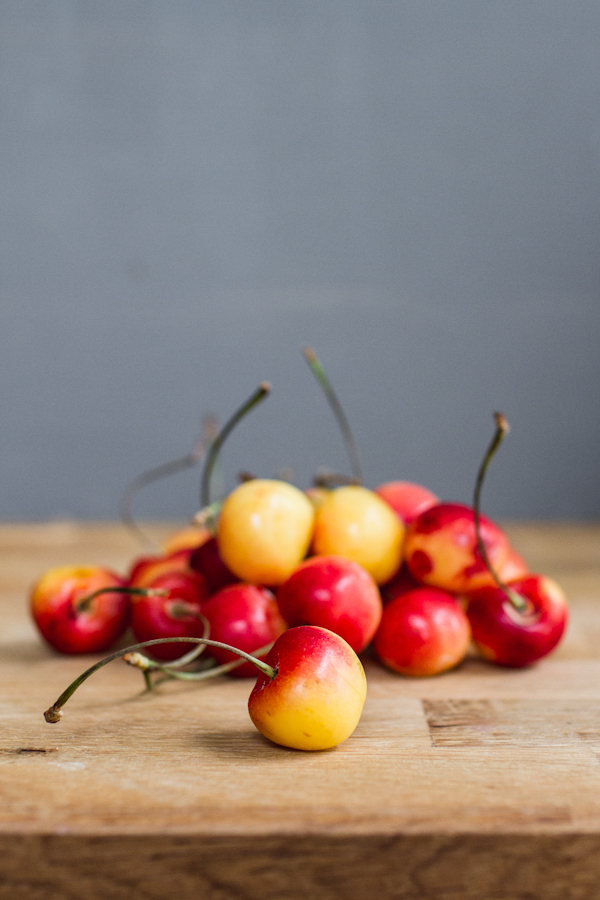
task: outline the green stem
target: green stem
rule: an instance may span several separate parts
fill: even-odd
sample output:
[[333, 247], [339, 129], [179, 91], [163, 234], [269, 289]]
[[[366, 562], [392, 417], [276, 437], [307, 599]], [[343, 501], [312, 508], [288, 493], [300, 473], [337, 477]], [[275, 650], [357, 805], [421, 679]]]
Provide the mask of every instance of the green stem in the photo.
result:
[[320, 361], [311, 347], [305, 347], [303, 353], [312, 371], [322, 388], [336, 419], [342, 434], [349, 460], [354, 482], [360, 485], [363, 479], [362, 466], [359, 452], [348, 421], [338, 398], [329, 381]]
[[528, 608], [528, 602], [516, 592], [509, 588], [496, 572], [491, 562], [481, 534], [480, 510], [481, 492], [488, 467], [502, 441], [509, 431], [510, 427], [504, 415], [500, 411], [494, 414], [496, 430], [482, 461], [476, 480], [473, 503], [475, 528], [478, 551], [494, 581], [499, 588], [506, 596], [518, 612], [525, 612]]
[[270, 391], [270, 385], [264, 381], [259, 387], [232, 416], [210, 444], [202, 475], [200, 503], [203, 508], [210, 507], [210, 485], [212, 473], [220, 450], [227, 437], [241, 419], [268, 395]]
[[[174, 668], [172, 664], [166, 665], [158, 664], [146, 657], [139, 654], [142, 664], [147, 663], [152, 670], [158, 670], [172, 678], [180, 680], [193, 681], [201, 681], [210, 679], [229, 672], [244, 664], [246, 660], [242, 658], [198, 672], [181, 672]], [[257, 657], [267, 653], [272, 648], [274, 641], [254, 652]], [[149, 671], [145, 667], [144, 672]]]
[[203, 644], [229, 650], [244, 659], [254, 664], [256, 668], [272, 680], [277, 675], [277, 670], [265, 662], [243, 651], [224, 643], [204, 638], [182, 637], [171, 637], [142, 642], [127, 648], [117, 651], [93, 665], [75, 679], [44, 714], [46, 721], [50, 723], [57, 723], [62, 715], [62, 708], [78, 687], [94, 673], [112, 661], [143, 648], [160, 644], [180, 642]]
[[203, 423], [201, 437], [197, 440], [191, 452], [180, 458], [168, 462], [148, 470], [133, 479], [127, 487], [122, 497], [120, 507], [120, 516], [122, 524], [134, 534], [138, 540], [146, 546], [155, 551], [160, 549], [154, 540], [148, 537], [138, 524], [132, 513], [132, 504], [135, 497], [144, 487], [156, 481], [197, 465], [205, 455], [207, 448], [214, 438], [216, 430], [216, 423], [213, 416], [205, 416]]
[[106, 593], [122, 593], [147, 597], [158, 596], [167, 596], [168, 592], [163, 589], [140, 588], [124, 586], [107, 586], [96, 590], [77, 601], [76, 608], [76, 613], [82, 613], [88, 611], [92, 602], [96, 597]]

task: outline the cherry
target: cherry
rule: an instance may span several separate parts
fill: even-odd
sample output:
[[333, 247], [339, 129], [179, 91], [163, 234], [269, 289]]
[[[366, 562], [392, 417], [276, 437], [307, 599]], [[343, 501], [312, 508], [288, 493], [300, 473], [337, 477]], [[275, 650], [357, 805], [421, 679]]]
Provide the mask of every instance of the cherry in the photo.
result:
[[[252, 662], [260, 673], [247, 703], [252, 721], [261, 733], [275, 743], [296, 749], [309, 750], [330, 749], [349, 737], [358, 724], [366, 695], [366, 679], [360, 660], [344, 640], [328, 630], [312, 626], [304, 626], [287, 630], [276, 640], [265, 661], [257, 659], [244, 652], [207, 638], [191, 639], [193, 643], [212, 647], [221, 646]], [[148, 641], [116, 652], [92, 666], [75, 679], [44, 714], [46, 721], [53, 724], [61, 720], [63, 706], [82, 683], [102, 667], [117, 658], [125, 656], [138, 665], [152, 667], [152, 663], [140, 655], [138, 650], [161, 643], [186, 642], [185, 638], [172, 638], [159, 641]], [[158, 666], [162, 671], [177, 677], [204, 679], [211, 676], [210, 671], [201, 673], [184, 673], [168, 667]]]
[[477, 648], [486, 659], [500, 665], [510, 667], [526, 667], [550, 653], [560, 641], [566, 628], [568, 613], [567, 601], [561, 588], [552, 579], [539, 575], [530, 576], [509, 582], [508, 587], [526, 601], [526, 607], [521, 611], [516, 609], [506, 595], [505, 591], [499, 587], [483, 588], [470, 595], [468, 599], [467, 613]]
[[129, 573], [128, 584], [132, 587], [147, 587], [161, 574], [174, 571], [189, 571], [191, 558], [193, 550], [189, 548], [183, 548], [168, 555], [139, 557], [134, 563]]
[[344, 638], [357, 654], [370, 643], [380, 622], [382, 609], [381, 599], [376, 583], [366, 570], [353, 561], [334, 556], [316, 556], [304, 561], [280, 587], [277, 593], [277, 601], [282, 615], [291, 626], [309, 624], [325, 627]]
[[409, 591], [422, 586], [420, 582], [411, 574], [406, 564], [403, 564], [392, 579], [380, 587], [380, 591], [383, 604], [387, 604], [396, 597]]
[[341, 637], [326, 629], [308, 625], [289, 629], [280, 636], [265, 659], [275, 674], [271, 677], [265, 672], [260, 673], [249, 699], [248, 706], [251, 719], [261, 733], [276, 744], [303, 750], [322, 750], [334, 747], [349, 737], [358, 724], [366, 696], [366, 678], [360, 661], [352, 649]]
[[394, 671], [405, 675], [420, 676], [436, 675], [453, 667], [462, 661], [469, 647], [471, 632], [468, 618], [454, 597], [446, 591], [431, 587], [420, 587], [399, 595], [385, 606], [381, 622], [374, 641], [375, 652], [382, 663]]
[[[287, 628], [287, 624], [282, 617], [274, 596], [270, 590], [250, 584], [235, 584], [224, 588], [213, 595], [203, 607], [203, 613], [210, 626], [210, 638], [229, 645], [255, 655], [259, 649], [275, 641]], [[248, 661], [230, 671], [233, 677], [250, 677], [256, 674], [253, 664]], [[216, 647], [210, 653], [218, 663], [225, 664], [234, 660], [235, 656], [231, 651]]]
[[[455, 593], [468, 592], [480, 587], [494, 584], [494, 580], [487, 568], [477, 540], [474, 510], [466, 505], [454, 503], [439, 503], [420, 514], [409, 527], [405, 545], [405, 559], [410, 572], [418, 581]], [[489, 556], [497, 566], [501, 566], [509, 555], [509, 542], [502, 530], [490, 520], [481, 515], [480, 522], [482, 540]]]
[[[152, 580], [147, 586], [149, 590], [147, 596], [135, 596], [132, 601], [131, 625], [135, 638], [138, 642], [156, 639], [163, 637], [202, 637], [204, 632], [204, 621], [199, 615], [208, 596], [205, 582], [202, 576], [194, 572], [174, 571], [163, 573]], [[172, 660], [192, 649], [192, 645], [182, 647], [170, 644], [156, 645], [152, 653], [160, 660]]]
[[228, 568], [240, 579], [258, 584], [276, 586], [286, 579], [305, 556], [310, 544], [314, 518], [314, 509], [310, 501], [303, 492], [286, 482], [266, 479], [253, 479], [238, 486], [225, 500], [222, 506], [217, 525], [217, 535], [219, 554]]
[[237, 578], [224, 563], [220, 555], [216, 538], [212, 536], [192, 552], [190, 559], [190, 568], [201, 573], [206, 580], [209, 594], [214, 593], [224, 587], [237, 581]]
[[[68, 566], [53, 569], [44, 574], [33, 587], [30, 602], [32, 616], [42, 636], [54, 649], [67, 654], [93, 653], [106, 651], [124, 632], [127, 625], [129, 613], [129, 597], [116, 589], [126, 586], [124, 581], [108, 569], [96, 566]], [[108, 592], [90, 599], [89, 595], [102, 588], [111, 588]]]
[[[478, 472], [474, 495], [474, 509], [478, 543], [481, 555], [495, 584], [471, 593], [468, 599], [467, 613], [471, 622], [474, 640], [481, 653], [489, 660], [505, 666], [520, 667], [529, 665], [545, 656], [555, 648], [564, 633], [568, 616], [567, 602], [563, 592], [553, 580], [540, 575], [531, 575], [505, 582], [493, 565], [482, 537], [480, 528], [481, 518], [479, 511], [481, 490], [489, 463], [509, 430], [508, 422], [501, 413], [495, 413], [496, 430]], [[517, 556], [517, 567], [520, 560]]]
[[376, 494], [364, 487], [356, 485], [348, 485], [331, 491], [316, 510], [311, 552], [317, 555], [338, 555], [357, 562], [369, 572], [378, 584], [386, 583], [398, 570], [401, 562], [404, 533], [404, 527], [389, 505]]
[[421, 513], [432, 506], [440, 502], [438, 497], [426, 487], [414, 483], [403, 481], [391, 481], [383, 484], [376, 488], [375, 492], [391, 506], [404, 523], [408, 525]]

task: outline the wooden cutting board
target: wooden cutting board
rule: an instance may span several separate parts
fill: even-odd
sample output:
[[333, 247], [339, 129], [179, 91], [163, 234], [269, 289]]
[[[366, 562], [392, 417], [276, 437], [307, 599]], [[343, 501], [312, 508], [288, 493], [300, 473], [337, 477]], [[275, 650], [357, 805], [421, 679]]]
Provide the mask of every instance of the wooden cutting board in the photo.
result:
[[[533, 569], [553, 576], [563, 585], [571, 601], [572, 615], [567, 637], [553, 657], [526, 671], [504, 671], [471, 657], [456, 671], [430, 680], [392, 676], [367, 659], [368, 697], [361, 723], [352, 738], [333, 751], [309, 754], [271, 746], [252, 726], [245, 707], [251, 683], [225, 679], [204, 685], [167, 684], [148, 695], [139, 674], [118, 661], [87, 682], [71, 700], [59, 725], [46, 725], [42, 713], [90, 659], [60, 657], [42, 645], [27, 615], [27, 586], [50, 565], [98, 563], [124, 571], [139, 550], [118, 525], [0, 525], [0, 650], [2, 729], [0, 740], [0, 900], [80, 900], [200, 900], [294, 900], [301, 897], [313, 900], [426, 900], [512, 900], [537, 897], [573, 900], [600, 896], [600, 525], [513, 525], [508, 532]], [[159, 540], [169, 529], [157, 525], [151, 530]]]

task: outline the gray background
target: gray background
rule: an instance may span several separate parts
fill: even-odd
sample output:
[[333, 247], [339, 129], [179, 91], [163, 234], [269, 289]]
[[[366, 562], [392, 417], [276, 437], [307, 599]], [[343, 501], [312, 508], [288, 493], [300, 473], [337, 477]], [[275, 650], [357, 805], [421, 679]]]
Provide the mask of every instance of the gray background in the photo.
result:
[[[137, 472], [190, 450], [204, 412], [214, 409], [222, 421], [263, 378], [273, 382], [273, 396], [231, 437], [223, 461], [228, 488], [241, 467], [269, 476], [290, 465], [303, 486], [319, 466], [347, 469], [344, 450], [326, 405], [299, 352], [306, 342], [316, 347], [354, 425], [369, 485], [396, 477], [424, 482], [447, 499], [469, 501], [479, 458], [492, 434], [492, 410], [501, 407], [514, 426], [485, 488], [485, 508], [491, 516], [600, 518], [598, 396], [600, 357], [600, 2], [514, 0], [434, 2], [407, 0], [3, 0], [0, 4], [0, 324], [1, 518], [116, 517], [121, 489]], [[143, 517], [187, 516], [197, 508], [198, 471], [149, 489], [135, 506]]]

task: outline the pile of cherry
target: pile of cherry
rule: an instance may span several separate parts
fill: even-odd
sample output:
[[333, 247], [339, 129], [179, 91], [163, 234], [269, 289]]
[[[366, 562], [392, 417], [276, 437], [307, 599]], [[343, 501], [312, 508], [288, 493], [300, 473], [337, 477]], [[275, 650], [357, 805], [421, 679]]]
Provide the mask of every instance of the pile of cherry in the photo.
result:
[[[204, 467], [205, 507], [195, 524], [173, 534], [160, 554], [138, 558], [125, 578], [104, 568], [84, 566], [53, 569], [33, 587], [30, 609], [45, 641], [62, 653], [95, 653], [109, 650], [130, 627], [138, 646], [117, 652], [84, 672], [46, 713], [47, 721], [58, 721], [62, 705], [84, 679], [108, 660], [120, 656], [141, 669], [150, 689], [153, 676], [203, 680], [224, 671], [237, 678], [259, 675], [249, 701], [250, 716], [261, 732], [274, 742], [301, 749], [322, 749], [336, 745], [355, 730], [367, 691], [359, 654], [370, 647], [384, 666], [405, 676], [434, 676], [460, 664], [472, 643], [484, 658], [502, 666], [526, 667], [549, 653], [559, 642], [567, 621], [567, 603], [559, 586], [546, 576], [531, 574], [500, 528], [479, 512], [479, 494], [487, 466], [508, 428], [503, 416], [496, 414], [496, 432], [478, 475], [473, 506], [443, 502], [424, 486], [397, 480], [370, 490], [350, 478], [341, 486], [316, 486], [303, 491], [286, 481], [253, 477], [245, 480], [223, 500], [210, 505], [209, 482], [217, 451], [234, 424], [258, 401], [256, 396], [237, 412], [214, 442]], [[336, 397], [328, 396], [341, 424], [347, 427]], [[352, 461], [352, 438], [345, 435]]]

